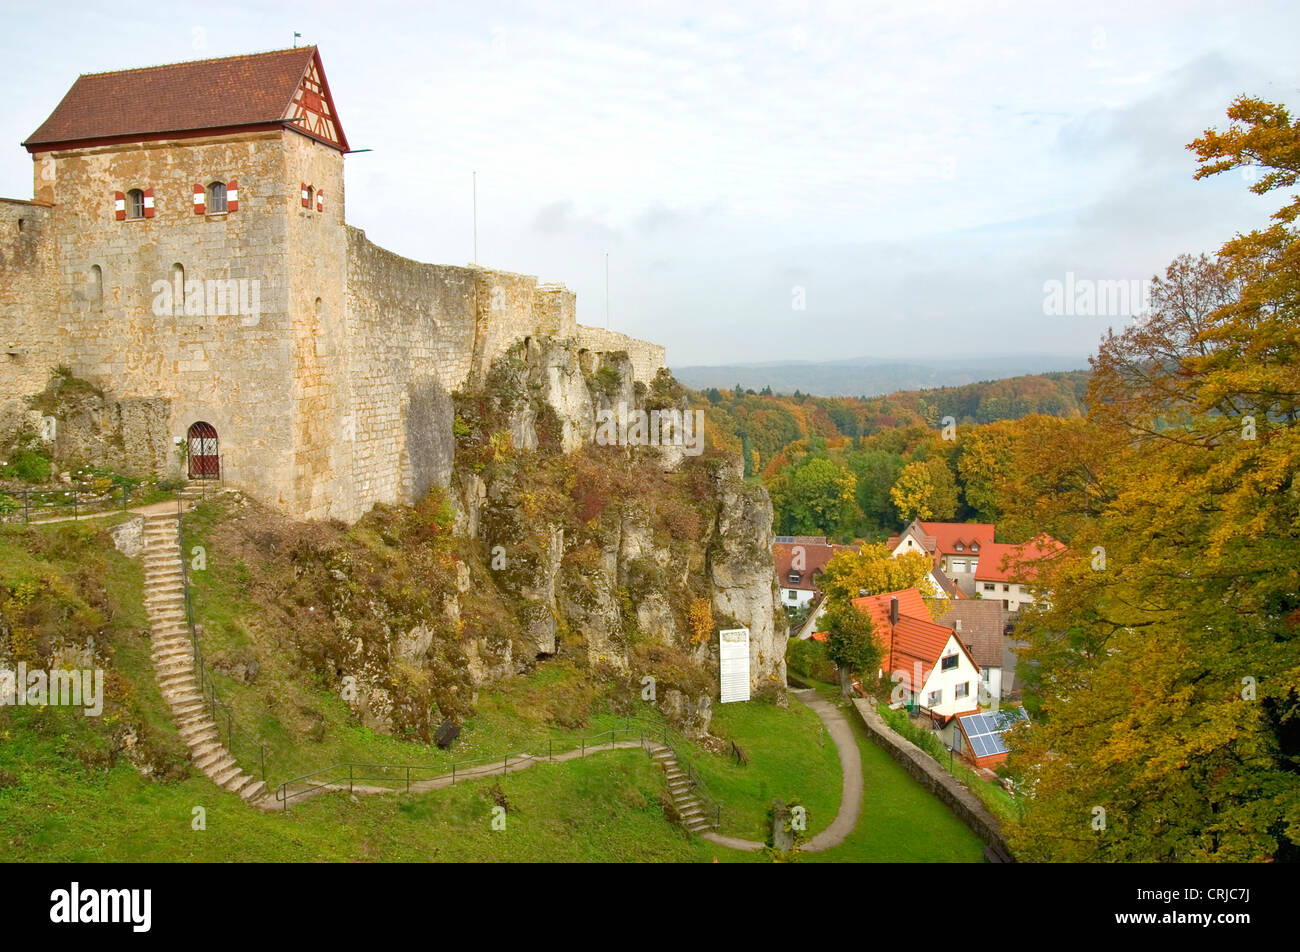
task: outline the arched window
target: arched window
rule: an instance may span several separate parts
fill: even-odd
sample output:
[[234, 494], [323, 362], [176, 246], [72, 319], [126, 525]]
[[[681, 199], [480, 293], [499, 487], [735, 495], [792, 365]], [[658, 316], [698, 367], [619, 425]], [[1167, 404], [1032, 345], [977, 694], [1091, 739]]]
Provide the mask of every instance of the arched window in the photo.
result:
[[92, 265], [90, 272], [90, 300], [93, 307], [102, 311], [103, 303], [103, 281], [102, 270], [99, 265]]
[[131, 219], [145, 218], [145, 209], [144, 192], [139, 189], [133, 189], [128, 192], [127, 199], [127, 217]]
[[311, 186], [307, 186], [307, 203], [306, 207], [310, 209], [314, 207], [315, 195], [315, 189]]
[[225, 182], [215, 181], [209, 184], [207, 191], [207, 213], [225, 213], [227, 209], [227, 188]]

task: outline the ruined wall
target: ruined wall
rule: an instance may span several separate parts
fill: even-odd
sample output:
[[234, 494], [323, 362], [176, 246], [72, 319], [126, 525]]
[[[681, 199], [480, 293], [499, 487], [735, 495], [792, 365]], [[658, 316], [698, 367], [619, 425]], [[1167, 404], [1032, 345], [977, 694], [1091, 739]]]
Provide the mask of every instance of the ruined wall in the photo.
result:
[[649, 384], [660, 368], [666, 366], [665, 347], [600, 328], [577, 325], [576, 330], [577, 343], [581, 349], [597, 353], [627, 352], [637, 381]]
[[[180, 438], [194, 421], [205, 420], [217, 428], [226, 477], [255, 495], [285, 505], [291, 483], [292, 339], [287, 303], [287, 244], [285, 207], [297, 197], [298, 181], [286, 184], [282, 139], [295, 133], [277, 132], [258, 135], [148, 143], [51, 153], [36, 157], [36, 193], [56, 204], [51, 220], [57, 244], [55, 334], [58, 339], [29, 358], [36, 365], [64, 364], [117, 399], [162, 397], [170, 402], [169, 433]], [[160, 298], [154, 282], [172, 282], [179, 264], [187, 282], [234, 279], [256, 290], [256, 315], [213, 314], [213, 303], [200, 298], [195, 307]], [[236, 179], [239, 184], [239, 210], [228, 214], [194, 214], [193, 185]], [[114, 192], [153, 188], [155, 211], [153, 218], [115, 220]], [[179, 456], [170, 465], [179, 472]]]
[[55, 244], [51, 207], [14, 200], [0, 199], [0, 439], [5, 439], [30, 418], [25, 398], [43, 389], [53, 367], [66, 362], [66, 339], [58, 333]]

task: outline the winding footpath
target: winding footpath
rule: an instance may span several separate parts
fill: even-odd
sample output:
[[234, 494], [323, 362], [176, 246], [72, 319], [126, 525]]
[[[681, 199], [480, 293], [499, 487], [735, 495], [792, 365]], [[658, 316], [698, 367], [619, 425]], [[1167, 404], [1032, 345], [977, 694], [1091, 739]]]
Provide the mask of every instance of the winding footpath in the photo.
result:
[[[860, 753], [850, 725], [838, 709], [812, 689], [790, 690], [791, 695], [816, 713], [827, 729], [836, 747], [842, 771], [842, 789], [840, 806], [836, 816], [830, 825], [798, 849], [802, 852], [818, 852], [840, 845], [854, 829], [859, 818], [863, 788]], [[766, 844], [711, 832], [701, 833], [701, 838], [721, 846], [744, 851], [762, 850]]]

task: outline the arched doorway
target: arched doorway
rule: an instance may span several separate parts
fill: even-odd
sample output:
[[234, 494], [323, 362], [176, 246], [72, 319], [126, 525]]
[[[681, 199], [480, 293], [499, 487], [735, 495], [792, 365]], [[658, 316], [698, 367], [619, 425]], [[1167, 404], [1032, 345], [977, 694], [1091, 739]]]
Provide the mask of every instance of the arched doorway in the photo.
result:
[[200, 421], [190, 426], [187, 436], [188, 442], [188, 476], [192, 479], [218, 478], [220, 474], [220, 462], [217, 432], [211, 424]]

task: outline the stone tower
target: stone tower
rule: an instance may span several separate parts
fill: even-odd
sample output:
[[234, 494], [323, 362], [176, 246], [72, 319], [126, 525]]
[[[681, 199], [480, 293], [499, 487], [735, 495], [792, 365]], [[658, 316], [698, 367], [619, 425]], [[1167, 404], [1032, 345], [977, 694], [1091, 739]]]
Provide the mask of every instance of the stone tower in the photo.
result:
[[640, 382], [648, 381], [663, 363], [662, 347], [576, 324], [573, 292], [530, 277], [482, 268], [421, 264], [376, 247], [344, 221], [344, 156], [349, 149], [316, 47], [303, 48], [82, 76], [25, 145], [34, 159], [34, 200], [0, 199], [0, 419], [21, 418], [28, 397], [42, 389], [54, 367], [65, 366], [145, 421], [126, 436], [132, 458], [152, 460], [148, 468], [197, 479], [213, 475], [297, 517], [355, 519], [376, 503], [410, 503], [450, 477], [454, 446], [450, 393], [520, 339], [541, 334], [572, 339], [587, 354], [627, 351]]

